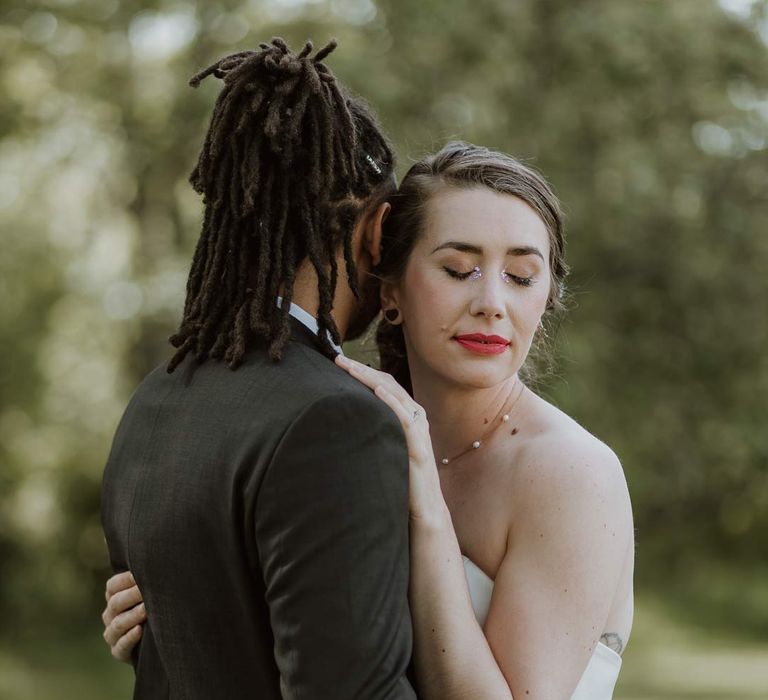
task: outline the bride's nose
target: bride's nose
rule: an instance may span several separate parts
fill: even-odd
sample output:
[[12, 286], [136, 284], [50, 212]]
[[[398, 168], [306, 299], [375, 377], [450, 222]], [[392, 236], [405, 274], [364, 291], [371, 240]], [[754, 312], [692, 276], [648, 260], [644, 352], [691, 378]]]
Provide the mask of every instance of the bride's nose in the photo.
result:
[[487, 274], [472, 282], [473, 296], [470, 303], [470, 315], [475, 316], [483, 316], [490, 318], [502, 319], [506, 315], [505, 306], [505, 300], [506, 284], [500, 274]]

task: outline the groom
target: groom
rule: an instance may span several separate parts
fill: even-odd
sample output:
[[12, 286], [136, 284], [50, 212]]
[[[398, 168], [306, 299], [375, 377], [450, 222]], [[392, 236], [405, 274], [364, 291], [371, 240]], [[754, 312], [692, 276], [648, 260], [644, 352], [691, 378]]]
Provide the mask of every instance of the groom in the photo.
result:
[[391, 409], [330, 361], [342, 340], [359, 334], [377, 313], [377, 290], [367, 272], [379, 262], [381, 225], [394, 187], [393, 155], [372, 114], [359, 100], [348, 97], [322, 61], [335, 47], [334, 42], [312, 56], [310, 43], [296, 55], [278, 38], [259, 50], [227, 56], [191, 80], [193, 86], [212, 73], [224, 82], [191, 183], [205, 198], [204, 224], [191, 268], [183, 319], [172, 341], [177, 350], [169, 364], [150, 373], [134, 394], [117, 431], [104, 475], [102, 517], [114, 570], [134, 572], [149, 618], [133, 659], [136, 671], [135, 698], [220, 698], [395, 699], [416, 697], [406, 675], [413, 637], [408, 606], [408, 459], [402, 430]]

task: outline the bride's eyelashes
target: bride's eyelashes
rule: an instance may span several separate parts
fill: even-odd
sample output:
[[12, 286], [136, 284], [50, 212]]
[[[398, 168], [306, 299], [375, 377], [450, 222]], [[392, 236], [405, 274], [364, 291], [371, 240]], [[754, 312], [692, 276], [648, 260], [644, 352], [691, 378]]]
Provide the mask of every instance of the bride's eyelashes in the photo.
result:
[[446, 266], [443, 266], [443, 270], [450, 276], [454, 278], [462, 280], [466, 279], [473, 274], [474, 270], [470, 270], [469, 272], [460, 272], [456, 270], [450, 268]]
[[508, 280], [510, 279], [516, 284], [523, 287], [529, 287], [533, 285], [536, 279], [532, 276], [526, 277], [515, 276], [505, 271], [501, 275]]
[[[526, 287], [530, 287], [535, 282], [535, 278], [533, 276], [525, 277], [520, 277], [507, 272], [501, 272], [505, 279], [510, 279], [519, 286]], [[452, 278], [460, 280], [465, 280], [477, 273], [476, 269], [473, 269], [467, 272], [461, 272], [446, 266], [443, 266], [443, 270]]]

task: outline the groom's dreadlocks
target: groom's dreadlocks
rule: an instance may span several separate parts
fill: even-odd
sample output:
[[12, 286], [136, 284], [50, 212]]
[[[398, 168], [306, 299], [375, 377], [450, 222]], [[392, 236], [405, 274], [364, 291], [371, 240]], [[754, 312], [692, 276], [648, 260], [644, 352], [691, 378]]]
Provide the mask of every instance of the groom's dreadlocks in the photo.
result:
[[[284, 41], [276, 37], [256, 51], [244, 51], [221, 59], [189, 80], [194, 88], [209, 74], [223, 80], [206, 138], [189, 182], [204, 197], [204, 221], [189, 275], [185, 308], [179, 330], [169, 340], [178, 349], [167, 367], [171, 373], [190, 351], [200, 363], [207, 358], [224, 359], [233, 370], [239, 365], [254, 334], [268, 340], [270, 356], [277, 361], [290, 334], [288, 317], [297, 265], [307, 257], [317, 273], [319, 293], [318, 338], [326, 351], [331, 351], [328, 335], [337, 344], [341, 338], [330, 313], [337, 279], [336, 250], [342, 245], [351, 290], [359, 297], [351, 240], [354, 226], [368, 199], [378, 188], [393, 189], [393, 152], [367, 105], [347, 95], [322, 61], [337, 47], [334, 40], [311, 57], [312, 43], [308, 41], [299, 54], [292, 53]], [[275, 301], [282, 288], [283, 302], [279, 308]]]

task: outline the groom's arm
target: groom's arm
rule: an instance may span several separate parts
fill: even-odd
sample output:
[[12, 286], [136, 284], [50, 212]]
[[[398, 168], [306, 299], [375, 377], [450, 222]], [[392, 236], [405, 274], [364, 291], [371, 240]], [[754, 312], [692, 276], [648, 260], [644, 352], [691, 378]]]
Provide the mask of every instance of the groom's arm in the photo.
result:
[[417, 697], [405, 675], [412, 651], [412, 633], [408, 602], [409, 560], [408, 537], [408, 460], [404, 436], [394, 413], [372, 394], [329, 395], [315, 402], [290, 426], [277, 449], [260, 488], [256, 512], [256, 534], [275, 643], [274, 653], [280, 673], [283, 698], [385, 700]]

